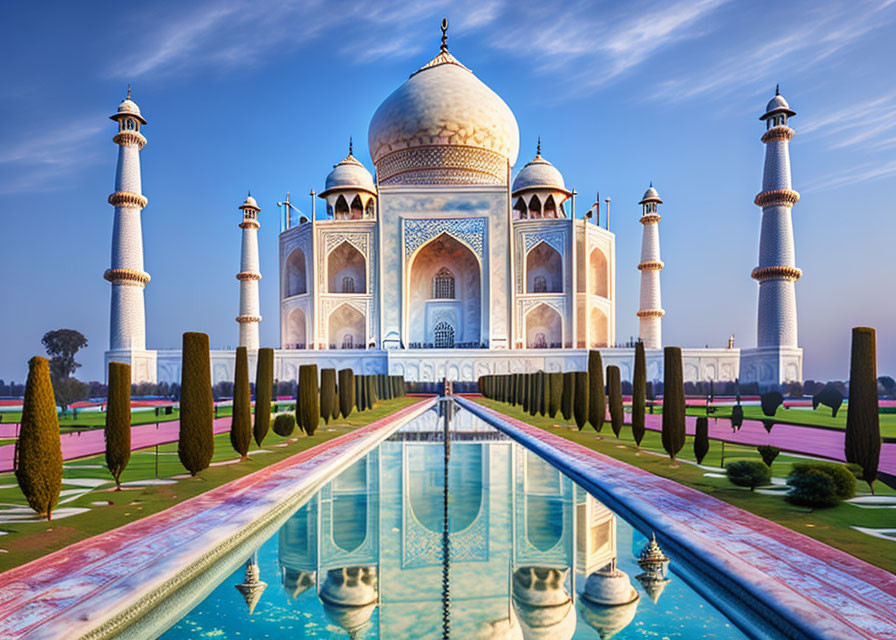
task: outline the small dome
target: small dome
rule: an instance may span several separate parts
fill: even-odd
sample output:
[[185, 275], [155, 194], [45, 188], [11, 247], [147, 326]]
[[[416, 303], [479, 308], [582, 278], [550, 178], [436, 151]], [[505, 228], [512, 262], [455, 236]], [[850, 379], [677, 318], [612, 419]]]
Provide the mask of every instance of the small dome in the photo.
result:
[[239, 209], [252, 209], [260, 211], [260, 209], [257, 204], [257, 201], [249, 194]]
[[328, 193], [337, 189], [351, 189], [367, 191], [371, 193], [376, 193], [375, 183], [371, 174], [352, 154], [350, 150], [346, 158], [334, 166], [333, 170], [326, 177], [325, 190], [318, 195], [325, 198]]
[[126, 115], [132, 116], [145, 125], [146, 121], [142, 116], [139, 106], [135, 102], [130, 99], [130, 87], [128, 93], [128, 97], [120, 103], [115, 114], [109, 117], [110, 119], [117, 120]]
[[352, 567], [332, 569], [328, 571], [325, 581], [320, 588], [319, 595], [322, 600], [333, 605], [349, 607], [360, 607], [376, 603], [378, 599], [377, 575], [375, 566], [361, 567]]
[[660, 198], [656, 189], [651, 184], [648, 189], [644, 194], [639, 204], [644, 204], [648, 202], [652, 202], [661, 203], [663, 202]]
[[627, 604], [639, 598], [637, 591], [632, 585], [628, 575], [614, 566], [610, 566], [593, 573], [588, 576], [582, 595], [583, 598], [595, 604], [613, 606]]
[[622, 605], [617, 606], [597, 605], [583, 598], [579, 601], [582, 611], [582, 617], [587, 624], [597, 631], [602, 640], [608, 640], [628, 626], [634, 619], [637, 610], [638, 600]]
[[519, 191], [531, 189], [541, 189], [559, 191], [568, 194], [562, 174], [549, 162], [540, 155], [540, 144], [539, 151], [535, 158], [526, 164], [513, 181], [512, 190], [514, 195]]
[[785, 113], [789, 116], [795, 115], [795, 111], [790, 108], [788, 103], [784, 97], [776, 90], [776, 95], [768, 102], [765, 114], [760, 116], [760, 120], [766, 119], [777, 113]]

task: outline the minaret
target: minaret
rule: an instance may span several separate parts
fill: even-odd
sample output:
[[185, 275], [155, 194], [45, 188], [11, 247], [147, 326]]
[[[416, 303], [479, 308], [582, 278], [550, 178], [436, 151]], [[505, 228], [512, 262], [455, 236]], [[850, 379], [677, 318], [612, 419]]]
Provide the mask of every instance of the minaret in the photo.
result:
[[247, 347], [250, 352], [259, 349], [259, 323], [262, 319], [260, 314], [258, 282], [261, 278], [259, 262], [257, 231], [260, 227], [258, 216], [260, 209], [250, 193], [239, 208], [244, 214], [239, 226], [242, 230], [242, 238], [240, 270], [236, 277], [240, 282], [240, 293], [239, 316], [235, 319], [239, 325], [239, 346]]
[[787, 118], [796, 114], [776, 89], [776, 96], [768, 103], [766, 111], [760, 118], [766, 122], [767, 130], [760, 139], [766, 146], [762, 191], [755, 198], [755, 204], [762, 208], [759, 264], [752, 272], [751, 277], [759, 282], [757, 346], [761, 349], [768, 347], [797, 347], [797, 318], [795, 292], [795, 283], [803, 274], [795, 265], [795, 258], [791, 211], [793, 206], [799, 199], [799, 194], [792, 189], [789, 150], [789, 143], [795, 132], [787, 126]]
[[[110, 329], [110, 352], [145, 351], [145, 323], [144, 288], [151, 278], [144, 270], [141, 213], [148, 201], [141, 192], [140, 152], [147, 141], [140, 131], [140, 126], [146, 124], [138, 106], [131, 100], [129, 87], [128, 96], [118, 107], [117, 112], [109, 118], [118, 122], [119, 129], [112, 141], [119, 145], [119, 150], [114, 192], [107, 199], [114, 209], [111, 267], [105, 271], [104, 277], [112, 285]], [[112, 353], [106, 359], [130, 361], [132, 353]], [[134, 371], [135, 381], [138, 374]]]
[[641, 273], [639, 317], [639, 336], [646, 349], [662, 349], [662, 338], [661, 323], [665, 312], [661, 306], [660, 273], [664, 266], [660, 258], [660, 247], [658, 225], [661, 218], [658, 212], [658, 205], [663, 203], [652, 183], [640, 202], [642, 206], [642, 216], [639, 220], [643, 226], [641, 256], [641, 261], [638, 266]]

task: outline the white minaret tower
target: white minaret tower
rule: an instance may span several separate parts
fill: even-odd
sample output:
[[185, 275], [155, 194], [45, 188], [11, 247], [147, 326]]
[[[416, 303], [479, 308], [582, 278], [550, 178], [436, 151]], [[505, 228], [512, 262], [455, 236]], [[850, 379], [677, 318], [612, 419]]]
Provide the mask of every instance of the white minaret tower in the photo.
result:
[[661, 218], [658, 212], [658, 205], [663, 203], [652, 183], [640, 202], [642, 206], [642, 216], [639, 220], [643, 226], [641, 260], [638, 266], [641, 274], [639, 317], [639, 336], [646, 349], [662, 349], [662, 333], [661, 324], [664, 313], [661, 304], [660, 273], [664, 266], [660, 258], [660, 247], [658, 225]]
[[119, 145], [119, 150], [114, 192], [107, 199], [114, 208], [111, 267], [105, 271], [104, 278], [111, 283], [110, 349], [105, 360], [131, 363], [134, 381], [154, 381], [156, 377], [154, 352], [146, 352], [145, 326], [144, 288], [151, 278], [144, 270], [141, 213], [148, 201], [142, 194], [140, 162], [140, 152], [147, 142], [139, 128], [146, 123], [137, 104], [130, 100], [130, 86], [127, 97], [110, 118], [118, 123], [119, 129], [112, 141]]
[[240, 295], [239, 314], [236, 319], [239, 326], [239, 346], [245, 346], [250, 352], [259, 349], [259, 323], [262, 319], [260, 314], [258, 282], [261, 278], [259, 259], [257, 233], [260, 226], [258, 219], [259, 207], [250, 193], [239, 208], [244, 214], [239, 226], [242, 230], [242, 238], [240, 271], [236, 276], [240, 283]]

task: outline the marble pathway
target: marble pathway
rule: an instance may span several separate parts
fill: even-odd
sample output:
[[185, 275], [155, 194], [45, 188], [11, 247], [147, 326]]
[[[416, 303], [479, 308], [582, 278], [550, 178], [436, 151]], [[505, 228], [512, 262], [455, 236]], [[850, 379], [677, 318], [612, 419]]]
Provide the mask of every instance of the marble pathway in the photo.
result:
[[652, 474], [490, 409], [461, 397], [460, 402], [567, 472], [578, 482], [623, 505], [658, 534], [660, 544], [680, 547], [691, 557], [698, 557], [712, 569], [735, 580], [736, 587], [759, 599], [764, 611], [774, 612], [778, 621], [797, 628], [797, 637], [896, 640], [896, 576], [834, 548], [678, 483]]
[[345, 460], [379, 441], [401, 422], [432, 406], [435, 400], [430, 397], [356, 430], [138, 521], [82, 541], [24, 565], [0, 574], [0, 638], [44, 638], [79, 637], [131, 614], [135, 605], [144, 603], [148, 594], [171, 588], [187, 568], [204, 566], [210, 552], [232, 543], [255, 527], [279, 506], [310, 483], [318, 481], [343, 464]]

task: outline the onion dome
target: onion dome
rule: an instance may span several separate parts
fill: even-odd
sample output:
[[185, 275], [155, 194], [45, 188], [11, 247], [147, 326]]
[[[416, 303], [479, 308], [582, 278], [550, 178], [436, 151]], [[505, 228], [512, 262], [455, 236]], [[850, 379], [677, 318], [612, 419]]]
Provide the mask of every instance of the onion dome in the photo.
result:
[[514, 196], [519, 192], [526, 190], [537, 190], [558, 191], [571, 196], [571, 191], [566, 189], [562, 174], [548, 161], [541, 156], [541, 146], [539, 141], [536, 156], [524, 166], [513, 181], [512, 190]]
[[432, 185], [443, 184], [506, 184], [508, 163], [512, 166], [517, 159], [519, 144], [519, 130], [515, 117], [505, 102], [448, 51], [444, 34], [448, 23], [443, 20], [443, 40], [440, 53], [413, 74], [381, 104], [372, 117], [368, 134], [369, 148], [381, 185], [400, 184]]
[[637, 204], [644, 204], [650, 202], [654, 202], [660, 204], [664, 203], [660, 198], [657, 191], [653, 186], [651, 181], [650, 186], [643, 196], [641, 201]]
[[633, 621], [637, 610], [638, 603], [637, 599], [628, 604], [613, 606], [595, 604], [583, 598], [579, 601], [583, 619], [590, 626], [595, 629], [602, 640], [607, 640], [620, 632]]
[[348, 154], [342, 161], [335, 165], [333, 169], [326, 178], [325, 189], [318, 195], [323, 198], [335, 190], [351, 190], [364, 191], [375, 194], [377, 190], [372, 176], [365, 166], [353, 156], [351, 139]]
[[120, 103], [117, 109], [117, 112], [110, 117], [109, 119], [118, 120], [125, 116], [132, 116], [144, 125], [148, 123], [146, 121], [142, 116], [139, 108], [137, 104], [131, 100], [131, 88], [129, 84], [127, 98]]
[[758, 119], [764, 120], [769, 118], [776, 114], [783, 113], [789, 116], [793, 116], [797, 113], [792, 110], [786, 100], [779, 92], [779, 87], [776, 86], [776, 95], [767, 103], [766, 112]]
[[637, 590], [633, 587], [627, 574], [615, 567], [615, 561], [609, 565], [589, 575], [582, 594], [582, 598], [598, 605], [617, 606], [631, 603], [640, 599]]

